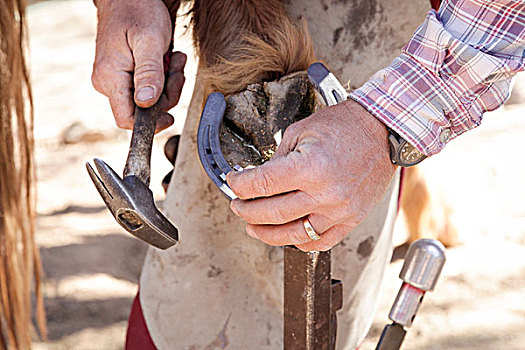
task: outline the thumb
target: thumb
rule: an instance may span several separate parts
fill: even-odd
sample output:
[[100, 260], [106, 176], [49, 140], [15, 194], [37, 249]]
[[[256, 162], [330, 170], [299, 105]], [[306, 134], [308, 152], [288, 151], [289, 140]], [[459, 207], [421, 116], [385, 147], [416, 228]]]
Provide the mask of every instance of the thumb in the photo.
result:
[[302, 127], [302, 123], [299, 121], [288, 126], [276, 151], [273, 156], [273, 158], [276, 158], [285, 156], [292, 152], [296, 147], [298, 143], [303, 129]]
[[143, 40], [136, 48], [133, 53], [135, 62], [134, 79], [135, 94], [134, 95], [135, 103], [139, 106], [144, 108], [151, 107], [159, 98], [163, 91], [165, 75], [164, 73], [163, 54], [168, 48], [163, 45], [157, 40]]

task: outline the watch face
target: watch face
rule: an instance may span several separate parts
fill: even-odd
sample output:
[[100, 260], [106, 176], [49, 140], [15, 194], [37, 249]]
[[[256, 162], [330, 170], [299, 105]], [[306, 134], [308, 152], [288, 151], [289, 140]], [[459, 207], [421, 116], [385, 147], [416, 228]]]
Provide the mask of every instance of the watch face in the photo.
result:
[[400, 154], [399, 154], [401, 162], [407, 165], [412, 165], [416, 164], [426, 157], [425, 156], [425, 155], [412, 146], [410, 143], [406, 142], [401, 149]]

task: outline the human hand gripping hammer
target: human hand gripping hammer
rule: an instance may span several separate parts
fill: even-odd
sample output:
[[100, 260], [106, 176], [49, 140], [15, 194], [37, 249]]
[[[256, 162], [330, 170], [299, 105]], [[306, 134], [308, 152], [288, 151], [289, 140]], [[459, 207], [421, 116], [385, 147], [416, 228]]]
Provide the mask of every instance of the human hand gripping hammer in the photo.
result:
[[161, 110], [158, 102], [150, 108], [135, 107], [134, 118], [134, 123], [129, 152], [123, 174], [123, 179], [108, 165], [100, 159], [95, 158], [94, 163], [98, 174], [89, 163], [86, 163], [87, 170], [98, 191], [112, 214], [118, 223], [131, 234], [151, 245], [161, 249], [167, 249], [178, 242], [178, 231], [164, 215], [159, 211], [155, 205], [152, 192], [148, 187], [150, 182], [150, 167], [152, 147], [157, 118]]

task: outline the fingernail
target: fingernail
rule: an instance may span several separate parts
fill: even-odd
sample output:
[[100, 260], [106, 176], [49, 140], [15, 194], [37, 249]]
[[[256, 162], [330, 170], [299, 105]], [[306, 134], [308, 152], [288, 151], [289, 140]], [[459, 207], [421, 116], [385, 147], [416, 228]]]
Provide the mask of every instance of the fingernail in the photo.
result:
[[136, 96], [137, 100], [140, 101], [147, 101], [153, 98], [154, 96], [154, 91], [153, 87], [148, 86], [146, 87], [140, 88]]

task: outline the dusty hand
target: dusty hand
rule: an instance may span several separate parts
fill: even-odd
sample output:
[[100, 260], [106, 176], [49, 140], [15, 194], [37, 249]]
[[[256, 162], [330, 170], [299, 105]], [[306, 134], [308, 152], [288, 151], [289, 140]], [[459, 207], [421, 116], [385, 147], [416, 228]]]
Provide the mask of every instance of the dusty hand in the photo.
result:
[[[171, 21], [166, 5], [160, 0], [97, 0], [98, 16], [98, 23], [95, 60], [92, 77], [93, 86], [98, 91], [108, 97], [117, 125], [122, 128], [131, 129], [133, 125], [134, 104], [143, 107], [151, 107], [159, 98], [163, 110], [167, 111], [178, 103], [184, 80], [183, 68], [187, 59], [183, 53], [177, 52], [172, 54], [166, 85], [163, 63], [163, 56], [168, 50], [173, 33]], [[173, 124], [173, 117], [166, 112], [158, 117], [157, 132]]]
[[[246, 230], [249, 235], [271, 245], [294, 245], [305, 251], [330, 249], [343, 239], [354, 228], [363, 221], [374, 206], [382, 197], [393, 176], [395, 168], [390, 161], [386, 127], [357, 103], [353, 101], [347, 101], [333, 107], [325, 108], [288, 128], [276, 153], [271, 160], [259, 167], [241, 172], [230, 172], [227, 177], [228, 183], [239, 198], [231, 202], [231, 209], [248, 223]], [[308, 216], [309, 221], [321, 238], [315, 242], [308, 236], [301, 220], [303, 216]]]

